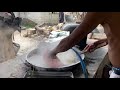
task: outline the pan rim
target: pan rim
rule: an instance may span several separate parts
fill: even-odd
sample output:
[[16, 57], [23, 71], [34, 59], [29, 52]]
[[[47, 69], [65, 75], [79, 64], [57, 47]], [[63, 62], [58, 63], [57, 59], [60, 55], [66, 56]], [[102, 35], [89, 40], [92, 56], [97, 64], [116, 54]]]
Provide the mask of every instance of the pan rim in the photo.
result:
[[[26, 56], [25, 57], [25, 61], [31, 65], [35, 67], [47, 69], [51, 69], [53, 68], [39, 66], [33, 64], [29, 62], [28, 55], [32, 52], [36, 50], [38, 50], [36, 49], [38, 48], [34, 49], [28, 52]], [[81, 62], [79, 61], [81, 60], [77, 61], [77, 62], [72, 64], [59, 67], [53, 69], [58, 69], [70, 67], [75, 65]], [[82, 60], [84, 60], [85, 56], [86, 55], [82, 54], [83, 55]]]

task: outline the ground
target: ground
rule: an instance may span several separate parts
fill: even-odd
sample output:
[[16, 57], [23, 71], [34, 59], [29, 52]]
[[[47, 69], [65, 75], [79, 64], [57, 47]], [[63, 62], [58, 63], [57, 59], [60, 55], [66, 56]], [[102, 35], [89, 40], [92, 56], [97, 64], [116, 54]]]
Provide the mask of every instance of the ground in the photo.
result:
[[[0, 78], [23, 78], [27, 69], [24, 64], [26, 55], [29, 51], [37, 47], [37, 46], [40, 42], [41, 41], [45, 40], [47, 38], [43, 38], [43, 36], [39, 36], [34, 38], [29, 38], [21, 37], [19, 32], [15, 32], [15, 42], [19, 44], [20, 44], [21, 47], [16, 57], [17, 58], [12, 59], [2, 63], [0, 63]], [[89, 78], [92, 78], [100, 63], [104, 57], [107, 52], [107, 46], [103, 47], [99, 49], [98, 48], [95, 52], [91, 53], [87, 53], [86, 56], [87, 63], [88, 61], [89, 63], [87, 66], [88, 71], [90, 75], [89, 74]], [[91, 43], [95, 41], [94, 39], [88, 39], [88, 43]], [[80, 77], [84, 77], [83, 75]]]

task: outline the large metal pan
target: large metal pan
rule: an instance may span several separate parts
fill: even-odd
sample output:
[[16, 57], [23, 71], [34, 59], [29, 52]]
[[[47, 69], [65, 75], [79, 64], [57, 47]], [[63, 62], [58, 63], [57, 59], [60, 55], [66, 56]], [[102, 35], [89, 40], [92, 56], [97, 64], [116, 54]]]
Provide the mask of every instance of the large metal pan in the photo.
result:
[[[35, 50], [31, 50], [26, 56], [26, 65], [27, 65], [36, 69], [37, 70], [43, 70], [50, 71], [48, 70], [53, 71], [64, 71], [71, 70], [75, 67], [77, 66], [75, 65], [80, 65], [80, 61], [78, 58], [77, 62], [67, 65], [62, 66], [57, 68], [50, 68], [42, 66], [36, 65], [30, 62], [29, 58], [36, 54], [41, 53], [39, 52], [43, 52], [39, 50], [41, 49], [33, 49]], [[85, 57], [84, 54], [79, 55], [81, 56], [81, 57], [83, 61]], [[77, 51], [80, 53], [80, 52], [78, 49]], [[76, 56], [77, 56], [77, 55], [76, 54]]]

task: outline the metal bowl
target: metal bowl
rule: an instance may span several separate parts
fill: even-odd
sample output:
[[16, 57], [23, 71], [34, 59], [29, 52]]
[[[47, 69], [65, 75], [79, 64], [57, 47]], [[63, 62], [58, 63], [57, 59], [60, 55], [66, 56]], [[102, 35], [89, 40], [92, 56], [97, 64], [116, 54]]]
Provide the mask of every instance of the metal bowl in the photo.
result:
[[[26, 55], [26, 63], [31, 66], [37, 69], [38, 70], [53, 70], [51, 71], [56, 70], [58, 71], [72, 69], [74, 67], [78, 64], [80, 64], [80, 60], [79, 60], [75, 63], [74, 63], [67, 65], [56, 68], [49, 68], [41, 66], [38, 66], [34, 64], [29, 61], [29, 58], [36, 54], [37, 54], [41, 51], [37, 51], [40, 49], [35, 49], [31, 51]], [[86, 55], [82, 54], [81, 55], [82, 60], [84, 60], [85, 56]], [[77, 51], [78, 51], [78, 50], [77, 49]]]

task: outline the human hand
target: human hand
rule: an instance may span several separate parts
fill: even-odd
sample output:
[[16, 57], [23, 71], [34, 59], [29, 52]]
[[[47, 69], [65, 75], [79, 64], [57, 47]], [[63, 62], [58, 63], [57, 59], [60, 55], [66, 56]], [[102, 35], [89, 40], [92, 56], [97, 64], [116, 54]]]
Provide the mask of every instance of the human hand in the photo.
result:
[[44, 54], [43, 53], [45, 61], [48, 66], [52, 68], [57, 68], [64, 65], [63, 64], [57, 57], [56, 54], [53, 53], [55, 52], [48, 50], [46, 50]]
[[88, 45], [84, 48], [83, 52], [92, 52], [97, 48], [94, 43]]

